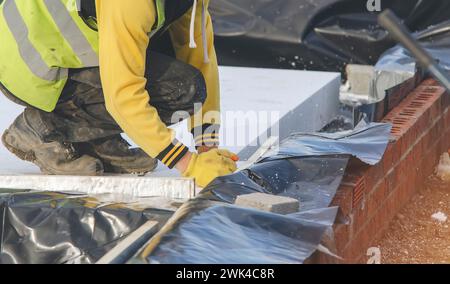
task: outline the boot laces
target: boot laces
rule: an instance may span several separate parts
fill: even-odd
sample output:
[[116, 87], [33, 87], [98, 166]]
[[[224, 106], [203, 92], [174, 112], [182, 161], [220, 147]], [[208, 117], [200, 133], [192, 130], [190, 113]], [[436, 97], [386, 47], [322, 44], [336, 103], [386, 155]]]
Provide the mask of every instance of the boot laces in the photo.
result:
[[67, 142], [63, 142], [63, 146], [64, 145], [67, 157], [67, 159], [72, 160], [78, 158], [78, 156], [79, 156], [72, 143]]
[[125, 152], [127, 152], [131, 149], [129, 149], [130, 145], [126, 140], [121, 137], [117, 137], [117, 138], [113, 140], [116, 144], [118, 148]]

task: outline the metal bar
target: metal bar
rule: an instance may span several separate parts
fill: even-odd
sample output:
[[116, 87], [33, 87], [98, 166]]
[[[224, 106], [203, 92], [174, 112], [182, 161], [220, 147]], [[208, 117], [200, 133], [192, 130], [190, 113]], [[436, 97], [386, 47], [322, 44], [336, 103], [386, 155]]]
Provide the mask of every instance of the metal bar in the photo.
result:
[[430, 73], [439, 81], [440, 81], [447, 90], [450, 91], [450, 76], [441, 68], [436, 60], [420, 45], [418, 41], [414, 39], [407, 28], [395, 14], [391, 10], [387, 9], [387, 10], [380, 14], [379, 19], [378, 17], [379, 24], [389, 31], [390, 35], [397, 41], [405, 47], [417, 60], [422, 66], [429, 70]]
[[19, 189], [30, 189], [38, 191], [64, 191], [69, 192], [73, 191], [88, 194], [97, 194], [112, 193], [137, 197], [162, 197], [178, 199], [189, 199], [195, 197], [195, 184], [193, 179], [178, 177], [156, 177], [146, 176], [142, 177], [134, 176], [60, 176], [34, 175], [0, 175], [0, 188]]

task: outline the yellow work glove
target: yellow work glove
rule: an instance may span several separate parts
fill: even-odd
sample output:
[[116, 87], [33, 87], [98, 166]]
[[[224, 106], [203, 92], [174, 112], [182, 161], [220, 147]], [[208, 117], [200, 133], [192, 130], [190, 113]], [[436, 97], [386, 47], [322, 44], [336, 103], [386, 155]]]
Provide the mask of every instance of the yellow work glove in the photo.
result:
[[217, 177], [227, 175], [232, 173], [236, 171], [237, 167], [236, 162], [238, 159], [236, 155], [226, 150], [213, 149], [209, 151], [199, 154], [192, 154], [189, 164], [187, 168], [183, 174], [184, 177], [190, 177], [195, 178], [197, 185], [201, 187], [205, 187], [212, 181]]

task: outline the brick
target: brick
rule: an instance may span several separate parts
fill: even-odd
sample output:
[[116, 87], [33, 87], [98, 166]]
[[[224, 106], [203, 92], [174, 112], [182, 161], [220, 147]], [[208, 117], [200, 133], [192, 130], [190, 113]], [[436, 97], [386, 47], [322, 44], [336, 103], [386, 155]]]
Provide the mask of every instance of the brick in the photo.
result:
[[408, 164], [407, 163], [407, 158], [405, 157], [397, 164], [395, 173], [396, 175], [395, 179], [397, 184], [401, 183], [403, 180], [406, 174], [408, 174], [409, 168], [410, 168]]
[[354, 263], [360, 258], [367, 253], [368, 245], [369, 244], [371, 240], [371, 236], [369, 234], [367, 230], [361, 230], [352, 240], [352, 245], [348, 247], [346, 252], [344, 253], [344, 257], [347, 262]]
[[441, 153], [448, 152], [448, 151], [450, 147], [450, 139], [447, 139], [447, 135], [445, 135], [445, 136], [441, 138], [439, 148], [440, 146], [440, 151]]
[[399, 185], [390, 193], [386, 200], [384, 204], [386, 207], [384, 212], [387, 214], [384, 216], [385, 220], [388, 224], [402, 206], [401, 205], [400, 194], [401, 196], [401, 186]]
[[331, 206], [339, 206], [344, 216], [348, 216], [351, 212], [352, 208], [353, 190], [352, 186], [345, 185], [341, 185], [338, 189], [334, 198], [331, 204]]
[[[404, 140], [405, 139], [401, 138], [398, 141], [398, 143], [394, 143], [392, 149], [392, 158], [394, 162], [400, 161], [401, 158], [405, 152], [402, 152], [402, 148], [401, 146], [403, 142], [404, 144]], [[384, 174], [385, 174], [391, 169], [389, 168], [385, 168], [383, 167]]]
[[407, 136], [404, 136], [400, 139], [398, 147], [399, 149], [400, 155], [399, 159], [396, 160], [397, 162], [407, 153], [411, 151], [414, 144], [414, 143], [408, 140]]
[[[364, 180], [366, 189], [363, 202], [357, 204], [353, 203], [351, 228], [348, 232], [341, 228], [339, 232], [340, 243], [339, 248], [343, 250], [343, 254], [346, 263], [366, 262], [365, 252], [377, 236], [380, 236], [398, 211], [407, 203], [412, 196], [423, 184], [434, 169], [441, 154], [450, 147], [450, 96], [443, 95], [445, 91], [433, 80], [426, 80], [382, 120], [393, 124], [392, 141], [388, 146], [385, 155], [378, 166], [362, 170], [356, 164], [348, 169], [345, 179], [357, 195], [354, 199], [361, 199], [361, 191], [356, 180]], [[344, 240], [346, 235], [351, 234], [349, 244]]]
[[363, 176], [357, 178], [353, 187], [353, 189], [352, 208], [358, 208], [364, 203], [365, 199], [366, 191], [365, 180], [365, 176]]
[[405, 176], [410, 177], [415, 176], [416, 172], [416, 164], [414, 164], [414, 158], [412, 154], [410, 153], [405, 157], [404, 162], [405, 160], [405, 165], [404, 172], [403, 172]]
[[399, 184], [399, 185], [396, 190], [396, 193], [395, 198], [398, 202], [397, 201], [397, 206], [395, 209], [395, 211], [400, 210], [406, 202], [407, 201], [409, 200], [408, 196], [408, 192], [410, 192], [410, 191], [407, 186], [406, 182]]
[[393, 152], [396, 147], [392, 144], [390, 143], [387, 148], [385, 153], [384, 153], [382, 161], [381, 161], [384, 171], [387, 172], [393, 167], [394, 163], [393, 156], [394, 156]]
[[431, 135], [426, 134], [423, 138], [422, 140], [422, 144], [423, 150], [425, 149], [429, 149], [433, 145], [434, 141], [431, 136]]
[[344, 251], [344, 250], [350, 242], [351, 240], [351, 226], [346, 224], [338, 224], [334, 230], [334, 234], [336, 249], [338, 255], [343, 255]]
[[437, 117], [433, 117], [431, 114], [431, 111], [428, 110], [424, 112], [422, 116], [418, 118], [418, 122], [417, 123], [419, 127], [420, 127], [422, 131], [425, 129], [429, 128], [432, 124], [434, 120]]
[[384, 205], [378, 210], [376, 215], [371, 219], [367, 225], [366, 231], [369, 236], [369, 241], [366, 245], [366, 250], [370, 247], [376, 245], [374, 242], [383, 235], [388, 227], [389, 223], [389, 222], [385, 221], [388, 219], [388, 212], [389, 214], [387, 206]]
[[367, 199], [366, 204], [367, 204], [368, 216], [370, 218], [375, 215], [378, 209], [379, 209], [386, 199], [388, 195], [388, 190], [387, 185], [385, 180], [383, 178], [371, 194]]
[[445, 117], [445, 124], [447, 127], [448, 130], [450, 127], [450, 113], [447, 109], [444, 113]]
[[363, 228], [366, 223], [368, 219], [368, 209], [366, 205], [367, 204], [361, 204], [359, 207], [355, 208], [352, 212], [353, 216], [352, 217], [352, 230], [356, 235]]
[[388, 190], [388, 192], [392, 192], [398, 185], [398, 169], [396, 168], [394, 168], [387, 174], [386, 178], [386, 182]]
[[426, 154], [427, 150], [425, 146], [424, 140], [423, 139], [416, 143], [416, 144], [411, 152], [411, 154], [413, 161], [419, 165], [420, 165], [421, 160], [425, 154]]
[[438, 134], [439, 132], [439, 138], [445, 130], [444, 123], [445, 122], [441, 119], [439, 119], [436, 124], [437, 132]]
[[431, 139], [435, 140], [439, 138], [437, 137], [439, 137], [441, 133], [439, 132], [438, 128], [433, 126], [434, 127], [432, 127], [429, 129], [431, 137]]
[[410, 164], [410, 159], [408, 159], [408, 156], [405, 156], [399, 163], [396, 168], [396, 182], [399, 184], [404, 182], [408, 176], [414, 174], [413, 168], [412, 167], [411, 168], [412, 164]]
[[383, 163], [378, 163], [377, 165], [373, 166], [366, 171], [365, 178], [366, 194], [370, 194], [380, 182], [382, 180], [383, 180], [385, 175], [384, 170]]

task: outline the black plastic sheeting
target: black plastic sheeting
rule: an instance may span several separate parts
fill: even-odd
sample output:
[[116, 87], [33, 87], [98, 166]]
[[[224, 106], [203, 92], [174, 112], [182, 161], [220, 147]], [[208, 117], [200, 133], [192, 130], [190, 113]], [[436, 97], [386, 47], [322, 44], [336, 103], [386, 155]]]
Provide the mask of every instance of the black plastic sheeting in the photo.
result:
[[278, 148], [269, 152], [263, 157], [262, 161], [266, 161], [282, 159], [292, 157], [297, 157], [316, 156], [338, 154], [347, 154], [352, 155], [358, 158], [363, 162], [370, 165], [375, 165], [383, 155], [386, 149], [390, 135], [392, 125], [384, 123], [373, 123], [367, 124], [363, 121], [352, 130], [334, 133], [324, 133], [310, 134], [302, 133], [294, 134], [280, 144]]
[[374, 165], [380, 161], [385, 151], [390, 138], [391, 125], [384, 123], [366, 123], [362, 121], [352, 130], [333, 133], [293, 134], [274, 149], [266, 154], [259, 162], [244, 170], [228, 176], [217, 178], [201, 192], [199, 197], [232, 204], [239, 195], [260, 192], [294, 198], [301, 202], [301, 211], [327, 207], [329, 206], [341, 182], [350, 157], [353, 156], [370, 165]]
[[[335, 221], [338, 208], [329, 208], [343, 177], [349, 158], [353, 155], [374, 165], [381, 160], [389, 140], [391, 126], [387, 124], [360, 124], [355, 130], [335, 134], [332, 139], [330, 134], [321, 133], [314, 136], [314, 141], [308, 141], [310, 147], [299, 147], [304, 136], [293, 135], [281, 144], [282, 156], [275, 154], [264, 159], [247, 169], [231, 175], [218, 178], [205, 188], [196, 198], [183, 205], [162, 229], [130, 262], [137, 263], [304, 263], [319, 248], [325, 232], [329, 230]], [[233, 206], [237, 195], [259, 192], [292, 197], [299, 200], [301, 209], [299, 213], [284, 216], [267, 212]]]
[[301, 201], [301, 211], [328, 207], [334, 197], [335, 193], [341, 182], [350, 156], [342, 156], [315, 157], [291, 158], [274, 161], [258, 163], [245, 170], [229, 176], [218, 178], [203, 191], [201, 192], [200, 197], [224, 202], [232, 204], [239, 195], [248, 194], [258, 192], [294, 198]]
[[0, 251], [0, 264], [39, 264], [94, 263], [117, 244], [124, 237], [138, 228], [148, 220], [155, 220], [163, 224], [173, 215], [173, 211], [157, 209], [142, 209], [145, 205], [136, 203], [130, 204], [105, 203], [93, 196], [50, 192], [20, 192], [0, 189]]
[[[416, 63], [416, 59], [402, 45], [398, 45], [384, 52], [375, 66], [376, 77], [374, 80], [374, 92], [371, 96], [378, 102], [361, 106], [357, 108], [357, 112], [364, 113], [370, 121], [379, 121], [396, 106], [429, 75], [421, 66]], [[438, 61], [444, 70], [450, 71], [450, 21], [446, 21], [414, 34], [414, 36], [427, 51]]]
[[178, 213], [179, 217], [167, 224], [172, 229], [154, 238], [148, 246], [155, 248], [149, 253], [144, 251], [140, 257], [146, 262], [152, 264], [194, 264], [198, 263], [217, 264], [263, 264], [302, 263], [315, 252], [326, 230], [333, 225], [338, 208], [334, 207], [286, 216], [228, 205], [218, 205], [206, 200], [197, 199], [190, 202], [181, 208]]
[[[200, 193], [198, 197], [183, 204], [175, 214], [170, 210], [158, 209], [141, 199], [133, 202], [118, 203], [102, 196], [89, 196], [73, 193], [43, 192], [0, 190], [0, 263], [94, 263], [115, 246], [121, 240], [149, 220], [159, 221], [163, 228], [128, 262], [138, 263], [303, 263], [312, 257], [319, 249], [329, 256], [333, 251], [329, 241], [331, 229], [339, 208], [329, 206], [341, 181], [350, 156], [354, 155], [367, 162], [375, 163], [381, 159], [389, 138], [388, 131], [391, 127], [386, 124], [361, 124], [355, 130], [333, 134], [320, 133], [313, 136], [314, 140], [303, 141], [304, 136], [293, 135], [281, 144], [282, 156], [278, 153], [263, 159], [246, 170], [217, 179]], [[251, 209], [238, 207], [233, 204], [237, 195], [258, 192], [291, 197], [300, 200], [301, 208], [299, 213], [282, 215]], [[329, 250], [323, 248], [325, 238]], [[171, 208], [177, 208], [178, 204], [171, 204]], [[297, 147], [309, 143], [309, 147]]]
[[[210, 5], [216, 36], [216, 48], [221, 65], [317, 70], [326, 71], [343, 71], [345, 65], [349, 63], [372, 65], [376, 63], [380, 55], [396, 44], [377, 23], [377, 13], [367, 11], [367, 0], [219, 0], [214, 0]], [[399, 16], [412, 31], [419, 31], [446, 20], [450, 19], [450, 1], [438, 0], [393, 0], [381, 1], [383, 9], [390, 8]]]
[[[450, 71], [450, 21], [446, 21], [414, 34], [415, 37], [420, 43], [440, 64], [446, 70]], [[385, 52], [375, 66], [377, 70], [391, 70], [407, 72], [414, 74], [416, 70], [416, 60], [405, 48], [400, 45], [398, 45]]]

